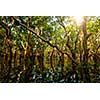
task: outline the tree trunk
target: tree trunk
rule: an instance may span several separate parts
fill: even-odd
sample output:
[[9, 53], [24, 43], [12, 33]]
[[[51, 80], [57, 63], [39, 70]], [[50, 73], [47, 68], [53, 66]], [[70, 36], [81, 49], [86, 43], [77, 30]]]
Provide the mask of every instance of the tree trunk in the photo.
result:
[[86, 82], [90, 82], [90, 78], [88, 66], [87, 67], [88, 59], [88, 55], [87, 42], [87, 37], [86, 24], [86, 16], [84, 16], [83, 19], [82, 30], [84, 35], [83, 44], [83, 48], [84, 52], [83, 57], [83, 64], [84, 74], [83, 78], [84, 76], [83, 81]]

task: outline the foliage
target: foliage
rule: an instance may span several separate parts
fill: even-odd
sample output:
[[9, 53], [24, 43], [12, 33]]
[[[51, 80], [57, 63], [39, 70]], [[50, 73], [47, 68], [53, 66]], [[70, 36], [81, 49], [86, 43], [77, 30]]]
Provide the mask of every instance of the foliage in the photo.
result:
[[100, 80], [99, 76], [100, 72], [100, 21], [100, 17], [98, 16], [83, 16], [84, 20], [83, 24], [79, 25], [78, 26], [74, 19], [73, 21], [73, 16], [1, 16], [0, 19], [0, 82], [9, 82], [13, 83], [17, 82], [40, 83], [46, 82], [51, 83], [51, 82], [58, 83], [62, 83], [67, 82], [65, 83], [88, 82], [99, 82]]

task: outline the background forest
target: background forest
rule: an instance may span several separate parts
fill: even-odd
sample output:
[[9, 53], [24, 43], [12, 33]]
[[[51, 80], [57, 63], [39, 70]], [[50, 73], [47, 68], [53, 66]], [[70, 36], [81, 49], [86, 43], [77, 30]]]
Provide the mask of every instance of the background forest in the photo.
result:
[[69, 83], [95, 83], [100, 82], [100, 17], [98, 16], [85, 16], [81, 17], [69, 16], [1, 16], [0, 19], [0, 82], [15, 83]]

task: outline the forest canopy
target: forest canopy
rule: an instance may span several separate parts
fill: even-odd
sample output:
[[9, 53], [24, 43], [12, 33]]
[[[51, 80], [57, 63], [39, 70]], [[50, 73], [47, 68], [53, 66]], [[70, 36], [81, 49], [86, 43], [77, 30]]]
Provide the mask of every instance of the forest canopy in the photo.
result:
[[92, 82], [96, 83], [100, 82], [100, 17], [98, 16], [0, 16], [0, 82], [9, 83], [92, 83]]

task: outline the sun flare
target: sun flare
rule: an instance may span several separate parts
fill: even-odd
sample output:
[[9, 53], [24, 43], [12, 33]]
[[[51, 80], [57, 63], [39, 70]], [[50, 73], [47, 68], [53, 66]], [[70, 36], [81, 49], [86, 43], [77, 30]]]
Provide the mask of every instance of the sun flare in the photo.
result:
[[73, 17], [75, 22], [79, 25], [83, 22], [83, 16], [75, 16]]

